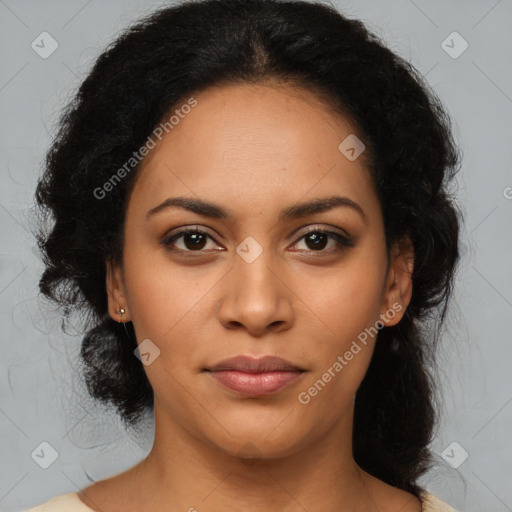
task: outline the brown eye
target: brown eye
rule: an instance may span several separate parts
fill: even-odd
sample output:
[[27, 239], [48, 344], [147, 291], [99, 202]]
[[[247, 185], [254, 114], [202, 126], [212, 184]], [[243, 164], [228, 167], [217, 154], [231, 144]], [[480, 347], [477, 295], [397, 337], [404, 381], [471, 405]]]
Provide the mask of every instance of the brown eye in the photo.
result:
[[328, 244], [329, 238], [325, 233], [320, 233], [316, 232], [307, 235], [304, 239], [308, 247], [313, 250], [321, 250], [325, 248]]
[[[196, 228], [194, 229], [185, 229], [165, 238], [161, 243], [170, 250], [183, 253], [187, 255], [195, 255], [194, 252], [211, 252], [211, 250], [222, 250], [210, 234]], [[210, 249], [205, 249], [209, 241], [215, 242]]]
[[[354, 247], [354, 244], [352, 240], [338, 233], [318, 228], [315, 228], [310, 230], [300, 237], [300, 239], [295, 243], [297, 244], [302, 240], [306, 246], [306, 251], [313, 252], [325, 253], [327, 254], [341, 250], [348, 247]], [[330, 246], [327, 250], [323, 250], [330, 244]]]
[[190, 250], [202, 250], [206, 244], [207, 240], [207, 235], [200, 233], [186, 233], [182, 235], [183, 237], [183, 243], [186, 248]]

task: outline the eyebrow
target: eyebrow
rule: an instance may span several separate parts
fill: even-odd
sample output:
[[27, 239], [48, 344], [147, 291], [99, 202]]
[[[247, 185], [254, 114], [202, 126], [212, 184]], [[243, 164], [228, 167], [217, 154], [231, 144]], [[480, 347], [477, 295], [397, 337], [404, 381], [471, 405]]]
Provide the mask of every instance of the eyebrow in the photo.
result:
[[[327, 211], [337, 207], [348, 207], [358, 212], [365, 222], [367, 222], [367, 217], [363, 209], [359, 204], [347, 197], [336, 196], [314, 199], [310, 201], [299, 203], [280, 211], [279, 221], [288, 220], [295, 220], [310, 215]], [[177, 207], [187, 210], [202, 216], [218, 219], [230, 219], [234, 217], [232, 210], [226, 209], [218, 205], [194, 198], [180, 197], [169, 198], [157, 206], [149, 210], [146, 215], [146, 220], [158, 213], [168, 208]]]

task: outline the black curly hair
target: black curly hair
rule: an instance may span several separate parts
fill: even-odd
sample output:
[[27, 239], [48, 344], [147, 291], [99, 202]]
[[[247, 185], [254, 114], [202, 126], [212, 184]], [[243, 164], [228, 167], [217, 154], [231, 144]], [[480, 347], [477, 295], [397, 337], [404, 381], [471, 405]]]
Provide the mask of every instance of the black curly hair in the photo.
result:
[[120, 324], [109, 317], [106, 287], [106, 261], [122, 262], [124, 217], [140, 164], [135, 167], [102, 199], [93, 193], [127, 162], [158, 125], [186, 98], [218, 84], [295, 83], [327, 100], [333, 112], [352, 122], [367, 145], [365, 153], [381, 205], [388, 248], [407, 233], [415, 250], [412, 299], [400, 323], [381, 329], [367, 374], [357, 392], [353, 434], [353, 454], [358, 465], [373, 476], [418, 496], [422, 490], [416, 480], [434, 464], [429, 447], [438, 418], [436, 379], [432, 373], [435, 350], [452, 292], [459, 254], [458, 247], [461, 215], [449, 186], [459, 169], [460, 153], [453, 140], [450, 118], [439, 99], [414, 66], [393, 52], [359, 20], [346, 18], [331, 5], [297, 0], [194, 0], [163, 7], [128, 28], [101, 54], [61, 118], [58, 133], [46, 156], [44, 172], [37, 185], [35, 199], [45, 220], [51, 215], [53, 222], [51, 228], [41, 226], [36, 238], [46, 267], [38, 285], [42, 294], [63, 306], [66, 319], [74, 308], [90, 315], [81, 349], [86, 385], [92, 398], [114, 406], [127, 426], [134, 425], [153, 407], [153, 392], [142, 365], [133, 353], [137, 345], [132, 323]]

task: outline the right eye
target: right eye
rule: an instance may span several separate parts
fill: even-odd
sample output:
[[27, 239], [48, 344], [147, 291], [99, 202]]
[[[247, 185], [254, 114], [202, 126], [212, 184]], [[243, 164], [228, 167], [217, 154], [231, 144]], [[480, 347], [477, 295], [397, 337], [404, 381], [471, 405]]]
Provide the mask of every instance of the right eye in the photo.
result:
[[[166, 236], [161, 242], [165, 247], [174, 252], [181, 253], [185, 256], [200, 256], [205, 254], [205, 252], [212, 252], [212, 250], [206, 250], [204, 249], [208, 242], [208, 239], [215, 242], [217, 248], [213, 251], [224, 250], [224, 248], [220, 247], [212, 236], [207, 232], [199, 229], [196, 227], [192, 229], [189, 228], [181, 230], [169, 236]], [[177, 246], [181, 244], [181, 248]]]

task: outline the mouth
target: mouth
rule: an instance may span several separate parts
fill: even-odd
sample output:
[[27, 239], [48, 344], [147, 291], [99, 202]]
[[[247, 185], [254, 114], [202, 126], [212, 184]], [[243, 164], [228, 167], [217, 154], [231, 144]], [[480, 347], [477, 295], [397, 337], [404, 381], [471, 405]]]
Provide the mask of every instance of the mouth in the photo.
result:
[[221, 362], [211, 367], [204, 369], [216, 382], [244, 396], [256, 397], [265, 396], [276, 393], [291, 385], [301, 378], [306, 370], [281, 358], [271, 356], [267, 356], [257, 359], [245, 356], [239, 356]]

